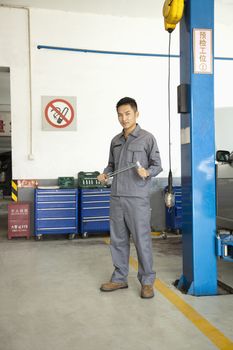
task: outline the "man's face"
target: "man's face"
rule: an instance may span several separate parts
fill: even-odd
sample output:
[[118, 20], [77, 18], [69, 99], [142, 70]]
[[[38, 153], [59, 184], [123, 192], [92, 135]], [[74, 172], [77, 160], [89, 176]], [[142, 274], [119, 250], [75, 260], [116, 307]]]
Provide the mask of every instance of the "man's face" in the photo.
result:
[[129, 131], [133, 130], [136, 126], [136, 121], [139, 114], [139, 113], [132, 108], [129, 104], [119, 106], [117, 112], [119, 121], [125, 131]]

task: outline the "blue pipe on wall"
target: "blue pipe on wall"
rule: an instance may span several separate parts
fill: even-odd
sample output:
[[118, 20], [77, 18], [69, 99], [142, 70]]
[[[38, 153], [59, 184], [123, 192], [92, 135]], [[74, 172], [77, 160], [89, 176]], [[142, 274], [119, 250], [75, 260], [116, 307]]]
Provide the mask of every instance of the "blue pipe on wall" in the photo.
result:
[[[115, 51], [96, 50], [84, 49], [71, 48], [63, 47], [50, 46], [42, 45], [38, 45], [37, 48], [40, 49], [56, 50], [67, 51], [78, 52], [87, 53], [100, 54], [119, 55], [137, 56], [150, 57], [168, 57], [168, 55], [166, 54], [160, 54], [140, 53], [127, 52]], [[213, 59], [218, 60], [232, 60], [233, 62], [233, 58], [229, 57], [216, 57]], [[174, 55], [174, 54], [170, 56], [173, 58], [178, 58], [181, 56], [179, 55]]]
[[[58, 50], [67, 51], [79, 52], [86, 53], [102, 54], [117, 55], [139, 56], [148, 57], [168, 57], [168, 55], [164, 54], [160, 54], [140, 53], [126, 52], [114, 51], [94, 50], [86, 49], [82, 49], [70, 48], [62, 47], [50, 46], [38, 45], [37, 48], [40, 49]], [[171, 55], [171, 57], [179, 58], [179, 55]]]

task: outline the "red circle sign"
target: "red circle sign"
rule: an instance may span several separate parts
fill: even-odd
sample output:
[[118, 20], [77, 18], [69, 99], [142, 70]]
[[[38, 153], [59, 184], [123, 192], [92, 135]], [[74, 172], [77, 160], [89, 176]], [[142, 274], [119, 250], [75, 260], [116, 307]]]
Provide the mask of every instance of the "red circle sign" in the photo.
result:
[[74, 110], [72, 105], [67, 101], [63, 99], [54, 99], [48, 103], [45, 109], [45, 117], [48, 123], [52, 126], [56, 128], [64, 128], [71, 124], [74, 118]]

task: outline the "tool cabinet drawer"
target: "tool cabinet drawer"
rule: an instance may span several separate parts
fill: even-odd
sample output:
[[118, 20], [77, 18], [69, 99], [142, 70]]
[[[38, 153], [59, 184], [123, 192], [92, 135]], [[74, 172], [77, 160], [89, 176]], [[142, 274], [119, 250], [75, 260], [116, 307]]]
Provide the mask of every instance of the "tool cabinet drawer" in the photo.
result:
[[45, 201], [41, 202], [37, 202], [37, 208], [38, 210], [43, 209], [56, 209], [57, 207], [58, 211], [60, 209], [76, 209], [77, 205], [77, 201], [75, 200], [71, 200], [73, 201], [61, 202], [50, 202], [52, 201], [48, 202]]
[[75, 217], [73, 218], [59, 218], [53, 219], [55, 218], [50, 218], [38, 219], [37, 222], [37, 227], [38, 229], [47, 228], [54, 228], [52, 229], [60, 228], [71, 227], [75, 228], [76, 222]]
[[109, 197], [107, 198], [104, 199], [106, 200], [96, 201], [98, 200], [93, 200], [84, 198], [82, 201], [82, 205], [83, 209], [87, 209], [91, 208], [95, 207], [93, 208], [109, 207], [110, 200]]
[[109, 201], [110, 197], [110, 192], [111, 192], [108, 188], [107, 190], [103, 189], [97, 189], [93, 190], [89, 189], [90, 190], [80, 190], [80, 192], [81, 198], [83, 202], [104, 202]]
[[107, 218], [92, 219], [88, 218], [83, 218], [83, 220], [81, 222], [80, 229], [80, 233], [83, 234], [87, 232], [90, 233], [105, 232], [109, 232], [110, 229], [109, 224], [109, 217], [105, 217]]
[[74, 195], [72, 191], [72, 194], [61, 194], [60, 192], [58, 193], [50, 194], [41, 192], [43, 193], [37, 193], [37, 202], [48, 203], [53, 202], [64, 203], [72, 201], [72, 200], [75, 201], [75, 193]]
[[62, 234], [73, 235], [69, 238], [75, 238], [72, 236], [76, 234], [76, 228], [73, 226], [67, 227], [67, 226], [65, 227], [55, 227], [57, 228], [51, 227], [46, 227], [38, 228], [37, 230], [37, 234], [35, 235], [36, 239], [37, 237], [41, 238], [44, 234], [47, 235], [53, 235]]
[[75, 219], [76, 213], [76, 208], [40, 208], [38, 209], [37, 210], [37, 217], [38, 219], [49, 218], [58, 218], [58, 219], [63, 217], [66, 218], [74, 217]]
[[102, 207], [94, 208], [96, 207], [84, 208], [86, 207], [82, 208], [82, 212], [81, 216], [84, 217], [90, 217], [103, 216], [108, 215], [109, 217], [109, 211], [110, 207], [109, 206], [106, 206]]

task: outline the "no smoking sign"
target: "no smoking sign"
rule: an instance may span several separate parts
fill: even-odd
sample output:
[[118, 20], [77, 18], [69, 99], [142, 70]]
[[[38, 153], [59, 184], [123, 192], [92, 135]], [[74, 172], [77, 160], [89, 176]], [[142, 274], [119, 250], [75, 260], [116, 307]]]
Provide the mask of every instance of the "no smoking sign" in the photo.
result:
[[59, 129], [65, 131], [76, 130], [76, 97], [56, 97], [42, 96], [42, 118], [43, 130], [58, 131]]

